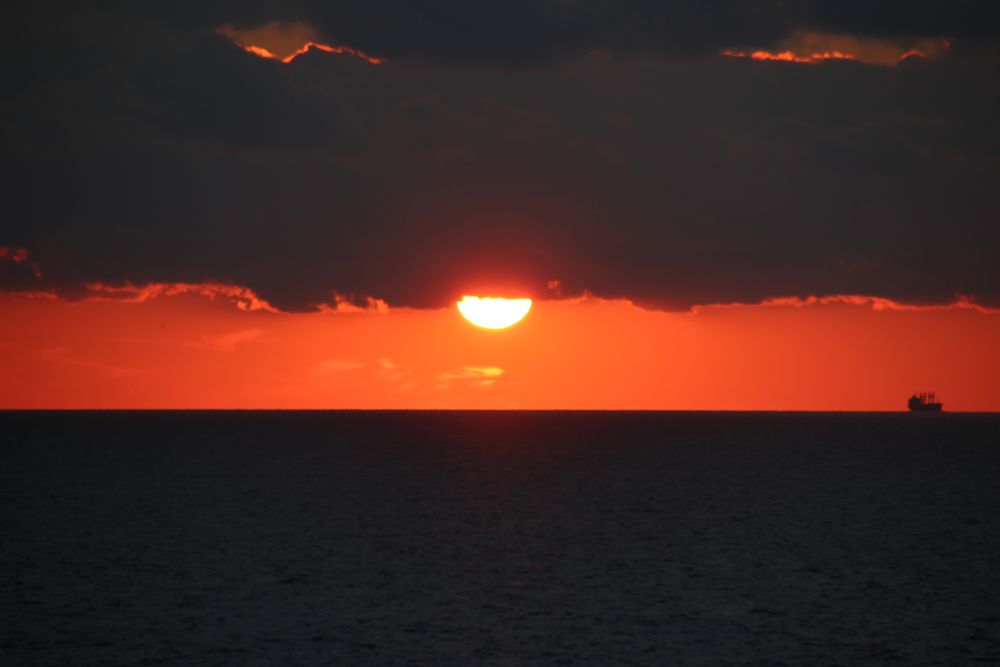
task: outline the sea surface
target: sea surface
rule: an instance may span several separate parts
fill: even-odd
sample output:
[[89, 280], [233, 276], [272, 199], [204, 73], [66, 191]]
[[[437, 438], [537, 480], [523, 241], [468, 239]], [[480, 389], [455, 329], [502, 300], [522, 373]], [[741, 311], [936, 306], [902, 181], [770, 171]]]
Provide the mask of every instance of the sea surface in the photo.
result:
[[795, 665], [970, 665], [1000, 663], [1000, 415], [523, 412], [160, 412], [0, 413], [0, 665]]

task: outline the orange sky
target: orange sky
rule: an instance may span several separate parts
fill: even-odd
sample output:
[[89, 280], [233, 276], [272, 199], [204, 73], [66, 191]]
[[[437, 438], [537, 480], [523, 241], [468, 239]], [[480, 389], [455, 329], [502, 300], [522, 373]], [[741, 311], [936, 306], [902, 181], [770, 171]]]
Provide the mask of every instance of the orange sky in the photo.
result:
[[237, 292], [225, 293], [213, 299], [198, 293], [147, 295], [144, 301], [87, 300], [71, 303], [59, 299], [0, 294], [0, 408], [490, 408], [900, 410], [913, 390], [936, 390], [949, 410], [1000, 410], [1000, 314], [963, 306], [933, 309], [893, 310], [891, 302], [828, 303], [701, 307], [693, 313], [647, 312], [628, 303], [593, 299], [537, 302], [526, 319], [511, 329], [491, 332], [470, 326], [454, 309], [292, 314], [271, 312]]

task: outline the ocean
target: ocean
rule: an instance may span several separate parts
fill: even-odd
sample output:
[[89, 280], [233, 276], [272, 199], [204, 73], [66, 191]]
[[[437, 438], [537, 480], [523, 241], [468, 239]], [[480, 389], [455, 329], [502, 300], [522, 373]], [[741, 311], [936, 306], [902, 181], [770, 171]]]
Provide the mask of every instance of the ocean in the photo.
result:
[[906, 414], [568, 412], [76, 412], [0, 413], [0, 664], [7, 665], [796, 665], [964, 665], [1000, 663], [1000, 415]]

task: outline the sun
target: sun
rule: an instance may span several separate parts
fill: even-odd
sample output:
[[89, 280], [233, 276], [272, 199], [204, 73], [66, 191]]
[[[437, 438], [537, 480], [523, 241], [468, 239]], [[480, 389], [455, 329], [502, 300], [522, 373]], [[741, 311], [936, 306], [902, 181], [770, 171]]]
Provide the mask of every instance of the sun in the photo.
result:
[[464, 296], [456, 304], [459, 311], [466, 320], [479, 327], [490, 329], [502, 329], [512, 326], [524, 318], [532, 308], [532, 300], [528, 298], [518, 298], [512, 299], [493, 297]]

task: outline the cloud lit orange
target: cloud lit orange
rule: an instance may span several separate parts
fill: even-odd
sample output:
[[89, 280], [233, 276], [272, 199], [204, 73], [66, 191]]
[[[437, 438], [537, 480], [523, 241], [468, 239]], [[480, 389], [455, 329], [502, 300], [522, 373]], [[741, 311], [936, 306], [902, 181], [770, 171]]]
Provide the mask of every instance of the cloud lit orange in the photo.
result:
[[728, 49], [721, 52], [721, 56], [767, 61], [780, 61], [807, 64], [814, 64], [837, 60], [851, 60], [873, 65], [892, 66], [910, 57], [930, 58], [940, 56], [952, 46], [947, 38], [920, 38], [898, 39], [881, 38], [844, 34], [833, 34], [804, 30], [795, 30], [779, 43], [775, 49]]
[[367, 55], [363, 52], [346, 46], [332, 46], [320, 43], [308, 42], [292, 53], [286, 56], [279, 58], [263, 47], [252, 45], [241, 45], [246, 51], [263, 58], [276, 59], [286, 64], [291, 62], [297, 57], [306, 53], [311, 49], [315, 49], [326, 52], [343, 55], [349, 55], [366, 61], [372, 64], [380, 64], [384, 62], [383, 59]]
[[348, 55], [365, 61], [371, 64], [382, 64], [384, 59], [368, 55], [362, 51], [345, 45], [330, 45], [319, 41], [318, 32], [307, 24], [300, 22], [271, 22], [253, 29], [238, 29], [229, 25], [218, 28], [217, 32], [248, 52], [265, 59], [273, 59], [287, 64], [313, 49], [340, 55]]
[[756, 60], [770, 60], [812, 64], [826, 60], [852, 60], [856, 59], [855, 55], [836, 51], [831, 51], [806, 55], [798, 55], [791, 51], [771, 52], [760, 50], [749, 52], [741, 52], [726, 50], [721, 55], [729, 57], [748, 58]]

